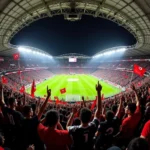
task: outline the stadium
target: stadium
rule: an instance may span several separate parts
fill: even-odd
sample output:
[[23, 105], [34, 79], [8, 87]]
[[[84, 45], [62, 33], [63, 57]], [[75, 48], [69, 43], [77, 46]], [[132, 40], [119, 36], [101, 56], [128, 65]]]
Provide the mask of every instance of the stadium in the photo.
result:
[[[1, 78], [0, 83], [0, 132], [0, 149], [5, 150], [8, 148], [11, 150], [68, 150], [84, 149], [91, 150], [126, 150], [136, 150], [142, 148], [144, 150], [149, 150], [150, 134], [148, 128], [150, 128], [150, 62], [150, 0], [29, 0], [0, 0], [0, 74]], [[130, 34], [131, 39], [126, 36], [124, 38], [129, 41], [129, 44], [122, 43], [118, 46], [119, 41], [123, 36], [124, 31]], [[46, 47], [41, 41], [35, 42], [33, 39], [39, 36], [46, 43], [50, 43], [52, 47]], [[117, 42], [111, 43], [110, 38], [115, 39], [115, 33], [117, 29], [121, 32]], [[17, 44], [19, 39], [23, 40], [26, 36], [29, 44]], [[98, 38], [106, 40], [98, 45], [95, 42]], [[48, 131], [50, 129], [57, 130], [53, 137]], [[61, 35], [60, 41], [54, 41], [58, 38], [55, 33]], [[100, 50], [94, 50], [102, 44], [104, 44]], [[97, 28], [101, 28], [100, 23], [103, 27], [100, 34]], [[82, 31], [85, 29], [86, 34], [82, 36]], [[4, 145], [2, 134], [6, 140]], [[72, 135], [72, 143], [69, 135]], [[42, 21], [47, 23], [42, 25]], [[42, 33], [44, 29], [47, 33]], [[73, 31], [73, 36], [69, 33]], [[36, 43], [33, 47], [31, 43]], [[96, 20], [98, 24], [96, 29]], [[60, 47], [52, 46], [54, 44]], [[33, 28], [36, 33], [32, 32]], [[107, 30], [110, 34], [105, 33]]]

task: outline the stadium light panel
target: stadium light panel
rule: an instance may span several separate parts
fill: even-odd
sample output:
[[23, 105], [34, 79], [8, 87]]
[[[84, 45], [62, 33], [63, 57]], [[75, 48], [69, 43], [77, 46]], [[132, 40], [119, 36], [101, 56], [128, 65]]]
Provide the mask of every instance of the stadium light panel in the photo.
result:
[[18, 50], [21, 51], [26, 51], [26, 48], [22, 47], [18, 47]]
[[98, 54], [98, 55], [93, 56], [93, 58], [97, 58], [101, 56], [102, 56], [102, 54]]
[[122, 48], [121, 51], [126, 51], [127, 49], [126, 48]]
[[117, 53], [115, 52], [123, 52], [127, 50], [127, 48], [123, 47], [125, 48], [115, 49], [110, 51], [106, 51], [100, 54], [98, 54], [94, 56], [93, 57], [93, 58], [97, 58], [101, 56], [113, 55]]
[[117, 50], [116, 51], [116, 52], [120, 52], [128, 50], [126, 48], [122, 48]]
[[43, 53], [39, 51], [34, 50], [24, 47], [21, 46], [17, 48], [19, 50], [17, 51], [23, 52], [35, 54], [45, 56], [46, 58], [50, 58], [51, 60], [52, 56], [45, 53]]
[[29, 49], [24, 50], [27, 52], [31, 52], [31, 50]]

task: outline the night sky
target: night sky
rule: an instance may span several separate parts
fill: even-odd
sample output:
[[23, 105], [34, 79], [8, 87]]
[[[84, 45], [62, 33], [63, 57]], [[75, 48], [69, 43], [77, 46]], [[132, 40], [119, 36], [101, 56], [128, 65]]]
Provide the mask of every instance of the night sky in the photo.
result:
[[11, 43], [15, 45], [23, 45], [35, 47], [48, 52], [50, 54], [54, 56], [55, 56], [68, 53], [78, 53], [87, 55], [91, 56], [98, 52], [107, 48], [109, 48], [117, 46], [125, 46], [135, 44], [136, 42], [135, 38], [126, 30], [125, 29], [110, 21], [100, 18], [96, 18], [89, 16], [83, 16], [81, 20], [80, 21], [72, 22], [66, 20], [65, 21], [63, 16], [54, 16], [56, 17], [42, 19], [31, 24], [27, 27], [22, 30], [17, 34], [15, 36], [12, 40]]

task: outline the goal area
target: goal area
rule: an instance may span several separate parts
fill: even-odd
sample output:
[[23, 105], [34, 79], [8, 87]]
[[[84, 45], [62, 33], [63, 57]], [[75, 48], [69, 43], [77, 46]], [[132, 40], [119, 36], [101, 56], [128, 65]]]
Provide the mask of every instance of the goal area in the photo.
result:
[[69, 94], [71, 95], [66, 95], [66, 101], [73, 102], [77, 101], [81, 101], [81, 96], [79, 95], [73, 95]]

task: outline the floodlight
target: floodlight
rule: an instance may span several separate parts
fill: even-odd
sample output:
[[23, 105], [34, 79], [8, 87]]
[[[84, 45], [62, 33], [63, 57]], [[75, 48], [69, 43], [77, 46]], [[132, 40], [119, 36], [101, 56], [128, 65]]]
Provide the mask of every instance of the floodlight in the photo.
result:
[[115, 50], [118, 52], [126, 51], [126, 48], [121, 48], [119, 49]]
[[114, 53], [117, 51], [113, 50], [110, 52]]
[[23, 47], [18, 47], [18, 50], [21, 51], [25, 51], [27, 49]]
[[121, 51], [126, 51], [127, 49], [126, 48], [122, 48]]

